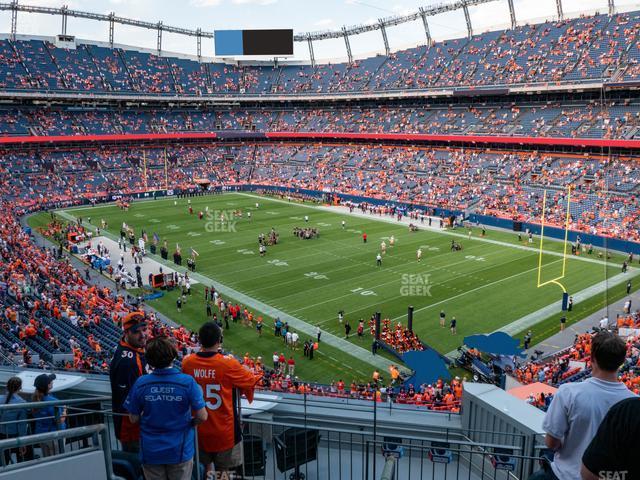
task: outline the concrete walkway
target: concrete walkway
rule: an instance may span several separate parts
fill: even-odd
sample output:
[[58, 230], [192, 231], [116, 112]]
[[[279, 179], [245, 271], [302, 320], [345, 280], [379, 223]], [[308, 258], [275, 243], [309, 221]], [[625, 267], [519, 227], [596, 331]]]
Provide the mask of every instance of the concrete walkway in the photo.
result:
[[[87, 264], [74, 255], [67, 254], [70, 261], [73, 267], [80, 272], [86, 280], [85, 271], [89, 268], [89, 278], [87, 282], [100, 288], [106, 287], [115, 292], [115, 282], [105, 275], [101, 275], [95, 270], [90, 269]], [[57, 250], [58, 246], [43, 236], [34, 229], [32, 233], [36, 240], [36, 245], [46, 248], [54, 248]], [[159, 312], [153, 308], [145, 305], [144, 311], [153, 311], [157, 318], [166, 324], [172, 327], [179, 327], [179, 325], [168, 317]], [[27, 220], [28, 216], [21, 219], [21, 224], [28, 227]], [[131, 297], [128, 301], [129, 303], [135, 299]]]
[[[553, 353], [572, 345], [576, 334], [591, 330], [593, 326], [598, 325], [601, 318], [606, 314], [613, 323], [616, 313], [622, 313], [624, 302], [629, 297], [627, 297], [572, 325], [565, 330], [530, 348], [527, 353], [532, 353], [536, 350], [541, 350], [547, 354]], [[497, 330], [502, 331], [511, 335], [533, 327], [539, 322], [557, 314], [559, 321], [561, 309], [561, 301], [557, 301], [525, 316]], [[640, 269], [630, 266], [626, 274], [621, 273], [572, 295], [575, 305], [596, 295], [602, 294], [609, 288], [625, 283], [630, 279], [637, 281], [640, 274]], [[336, 213], [399, 225], [412, 223], [416, 221], [405, 217], [399, 221], [394, 217], [386, 215], [381, 216], [359, 211], [350, 212], [348, 207], [340, 206], [315, 206], [300, 204], [295, 205], [304, 207], [323, 210]], [[497, 240], [472, 236], [471, 241], [479, 241], [532, 252], [539, 253], [539, 248], [513, 244]], [[418, 227], [423, 230], [428, 230], [455, 237], [462, 238], [469, 242], [468, 235], [420, 223]], [[612, 265], [604, 260], [573, 255], [572, 259], [601, 265]], [[251, 194], [241, 193], [239, 194], [280, 203], [290, 204], [284, 200], [258, 196]], [[640, 292], [631, 295], [633, 305], [639, 306], [640, 302]], [[543, 250], [545, 254], [560, 257], [565, 256], [558, 252]], [[457, 356], [457, 349], [446, 355], [452, 358]], [[439, 225], [439, 217], [432, 217], [435, 225]], [[552, 241], [559, 241], [554, 239], [548, 239]]]
[[[533, 355], [536, 350], [543, 352], [542, 356], [552, 355], [572, 345], [574, 341], [575, 336], [581, 334], [591, 331], [594, 326], [598, 326], [601, 319], [606, 316], [609, 320], [609, 325], [614, 325], [618, 314], [622, 315], [624, 304], [628, 298], [632, 300], [632, 311], [640, 306], [640, 290], [639, 290], [605, 307], [583, 319], [565, 328], [563, 332], [558, 331], [558, 333], [535, 345], [525, 352], [529, 355]], [[639, 281], [636, 277], [631, 283]], [[625, 277], [624, 282], [630, 277]]]

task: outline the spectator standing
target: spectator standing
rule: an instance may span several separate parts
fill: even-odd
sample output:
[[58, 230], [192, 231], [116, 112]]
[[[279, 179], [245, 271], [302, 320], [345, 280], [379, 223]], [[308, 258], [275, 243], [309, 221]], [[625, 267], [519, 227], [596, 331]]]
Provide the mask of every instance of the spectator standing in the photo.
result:
[[611, 332], [600, 332], [593, 336], [591, 354], [592, 377], [583, 382], [562, 384], [555, 394], [543, 422], [543, 428], [546, 433], [545, 444], [556, 453], [549, 469], [536, 472], [529, 480], [580, 480], [581, 459], [588, 445], [611, 406], [618, 402], [635, 395], [617, 379], [617, 371], [625, 360], [626, 350], [625, 342]]
[[295, 368], [295, 361], [293, 357], [291, 355], [287, 361], [288, 369], [288, 374], [293, 377], [294, 376]]
[[[27, 410], [17, 409], [0, 413], [0, 439], [6, 439], [27, 436]], [[22, 387], [22, 380], [18, 377], [12, 377], [8, 380], [5, 395], [0, 396], [0, 405], [26, 403], [24, 399], [19, 395]], [[21, 447], [9, 450], [5, 450], [4, 454], [5, 458], [5, 464], [10, 464], [12, 459], [12, 454], [15, 453], [17, 462], [33, 459], [31, 447]]]
[[640, 397], [626, 399], [617, 403], [609, 411], [601, 423], [595, 436], [587, 448], [582, 458], [582, 479], [587, 480], [598, 480], [602, 478], [624, 478], [633, 479], [640, 478], [640, 462], [636, 459], [640, 449]]
[[194, 426], [205, 421], [207, 417], [202, 391], [191, 376], [181, 373], [171, 365], [179, 354], [169, 339], [165, 337], [157, 337], [148, 342], [144, 357], [153, 370], [150, 374], [138, 378], [131, 389], [123, 407], [129, 412], [129, 419], [132, 424], [140, 423], [141, 439], [141, 459], [146, 480], [190, 480], [192, 476], [195, 441]]
[[[207, 465], [214, 464], [217, 472], [225, 472], [242, 464], [243, 457], [240, 418], [235, 399], [237, 393], [244, 394], [249, 402], [253, 401], [254, 389], [260, 378], [244, 367], [233, 356], [221, 354], [222, 340], [222, 331], [215, 323], [207, 322], [199, 330], [200, 351], [185, 358], [182, 363], [183, 372], [194, 377], [205, 394], [205, 405], [209, 415], [207, 420], [198, 428], [198, 437], [201, 462]], [[276, 354], [274, 352], [274, 366]]]
[[124, 451], [135, 453], [139, 451], [139, 441], [140, 435], [139, 426], [131, 423], [123, 406], [131, 388], [138, 378], [146, 373], [146, 363], [144, 353], [144, 348], [146, 341], [146, 322], [143, 312], [134, 312], [127, 315], [123, 321], [124, 332], [123, 337], [115, 351], [109, 367], [112, 396], [112, 408], [115, 415], [113, 419], [116, 438], [121, 442]]
[[[47, 406], [49, 407], [37, 408], [33, 408], [32, 415], [35, 420], [34, 434], [46, 433], [66, 429], [66, 409], [62, 407]], [[32, 400], [34, 402], [46, 402], [55, 401], [58, 399], [50, 394], [56, 374], [41, 374], [35, 378], [34, 383], [35, 390]], [[50, 441], [41, 444], [42, 453], [44, 457], [50, 456], [57, 453], [57, 442]]]

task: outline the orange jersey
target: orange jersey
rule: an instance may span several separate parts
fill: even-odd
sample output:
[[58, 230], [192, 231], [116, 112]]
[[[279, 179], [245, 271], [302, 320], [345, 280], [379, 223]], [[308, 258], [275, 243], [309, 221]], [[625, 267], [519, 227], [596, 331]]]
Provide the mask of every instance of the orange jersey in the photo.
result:
[[236, 402], [236, 388], [245, 395], [250, 403], [253, 399], [254, 389], [260, 378], [242, 366], [240, 362], [233, 357], [214, 352], [198, 352], [184, 358], [182, 364], [183, 372], [193, 377], [202, 389], [208, 414], [207, 420], [198, 427], [198, 434], [199, 448], [207, 452], [222, 452], [230, 449], [241, 440], [240, 425]]

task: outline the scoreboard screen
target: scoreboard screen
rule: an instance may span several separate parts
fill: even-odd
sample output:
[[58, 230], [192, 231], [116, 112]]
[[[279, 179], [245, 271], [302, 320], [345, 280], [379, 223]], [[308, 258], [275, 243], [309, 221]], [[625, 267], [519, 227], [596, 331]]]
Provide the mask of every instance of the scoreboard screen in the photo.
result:
[[271, 29], [269, 30], [214, 30], [215, 56], [288, 56], [293, 56], [293, 29]]

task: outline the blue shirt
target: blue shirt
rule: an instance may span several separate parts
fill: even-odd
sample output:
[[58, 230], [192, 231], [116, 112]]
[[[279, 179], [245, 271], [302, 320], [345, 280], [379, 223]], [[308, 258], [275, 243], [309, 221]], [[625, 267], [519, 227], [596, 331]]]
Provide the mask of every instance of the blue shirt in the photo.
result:
[[[57, 423], [56, 414], [58, 418], [62, 415], [64, 408], [60, 407], [50, 406], [33, 410], [33, 416], [35, 420], [34, 434], [51, 432], [53, 431], [66, 429], [66, 425], [64, 422], [60, 424]], [[51, 395], [47, 395], [42, 398], [43, 402], [59, 400], [57, 398]]]
[[135, 415], [140, 415], [141, 447], [141, 459], [143, 464], [158, 464], [165, 465], [183, 463], [193, 458], [195, 452], [194, 441], [194, 430], [192, 426], [192, 410], [199, 410], [205, 407], [202, 390], [191, 376], [184, 374], [173, 368], [154, 370], [151, 374], [139, 377], [134, 384], [124, 404], [124, 409]]
[[[11, 437], [20, 436], [25, 436], [27, 433], [27, 409], [17, 409], [15, 410], [9, 410], [0, 412], [0, 423], [5, 422], [17, 422], [1, 425], [0, 426], [0, 433]], [[15, 393], [8, 403], [13, 404], [26, 403], [24, 399]], [[0, 405], [6, 404], [7, 395], [2, 395], [0, 398]]]

